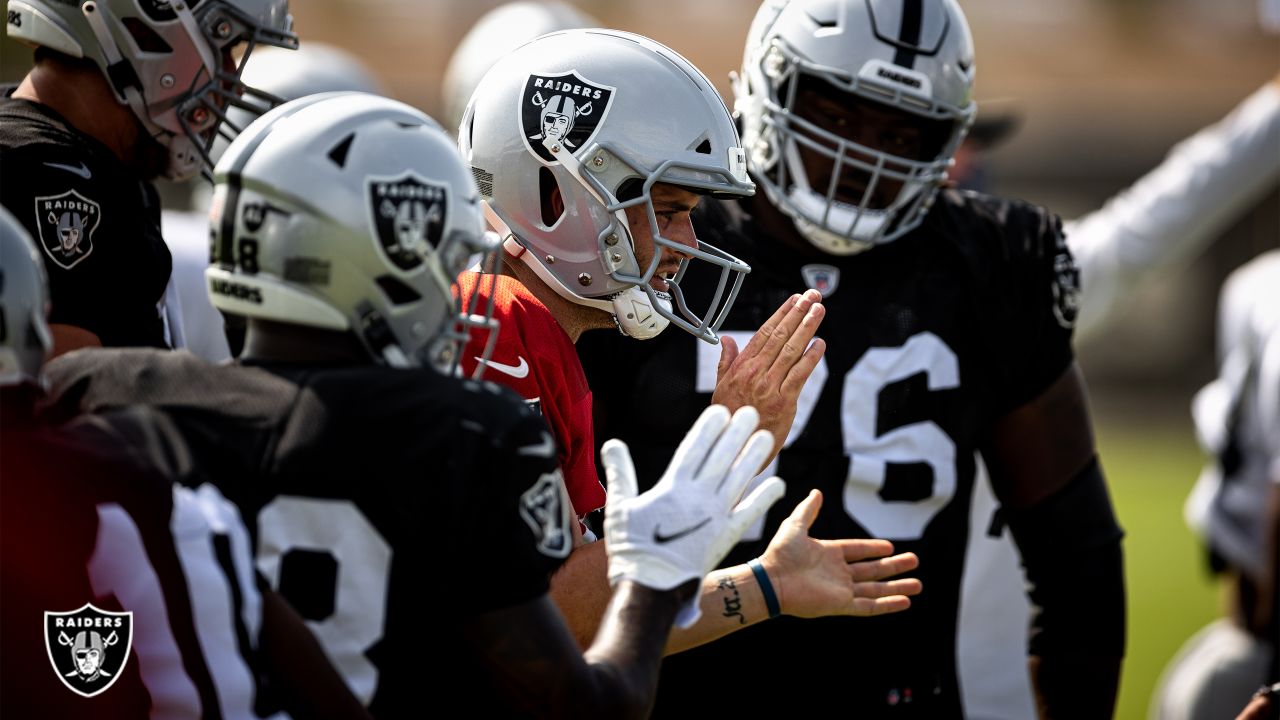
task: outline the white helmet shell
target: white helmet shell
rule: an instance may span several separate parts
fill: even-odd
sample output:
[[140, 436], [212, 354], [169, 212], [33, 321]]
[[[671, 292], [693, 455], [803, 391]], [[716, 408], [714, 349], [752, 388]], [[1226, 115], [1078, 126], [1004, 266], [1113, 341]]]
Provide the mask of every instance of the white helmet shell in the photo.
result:
[[[623, 331], [637, 337], [653, 336], [670, 321], [711, 343], [749, 267], [718, 249], [700, 242], [695, 249], [660, 236], [651, 196], [653, 184], [667, 183], [700, 193], [741, 197], [755, 192], [745, 169], [745, 156], [729, 113], [710, 82], [684, 58], [664, 46], [638, 35], [606, 30], [571, 30], [539, 37], [498, 61], [477, 87], [460, 128], [459, 143], [491, 211], [490, 222], [527, 252], [514, 253], [563, 298], [612, 313]], [[678, 284], [688, 260], [671, 283], [670, 299], [649, 286], [661, 259], [657, 250], [646, 268], [638, 265], [625, 211], [635, 205], [648, 213], [652, 244], [721, 267], [721, 286], [704, 314], [688, 309]], [[551, 213], [549, 198], [558, 190], [564, 209]], [[636, 312], [626, 312], [635, 302], [644, 305]]]
[[[916, 227], [923, 219], [977, 110], [969, 95], [974, 77], [973, 45], [967, 22], [955, 0], [767, 0], [758, 12], [748, 33], [742, 69], [734, 84], [735, 104], [754, 176], [772, 203], [790, 216], [803, 236], [825, 252], [845, 256], [894, 239]], [[907, 157], [860, 143], [801, 118], [795, 100], [801, 79], [813, 77], [850, 96], [926, 120], [949, 122], [947, 135], [932, 157]], [[859, 173], [867, 189], [859, 203], [837, 198], [838, 177], [809, 177], [800, 159], [801, 146], [833, 161], [833, 173]], [[896, 196], [877, 206], [872, 200], [876, 187], [887, 181], [902, 185]]]
[[474, 253], [491, 250], [494, 242], [485, 235], [478, 192], [450, 137], [430, 117], [400, 102], [364, 93], [323, 93], [292, 101], [263, 116], [231, 144], [216, 167], [212, 217], [214, 262], [206, 272], [212, 303], [220, 309], [249, 317], [354, 333], [375, 360], [394, 366], [429, 366], [448, 371], [457, 360], [458, 344], [466, 340], [452, 283]]

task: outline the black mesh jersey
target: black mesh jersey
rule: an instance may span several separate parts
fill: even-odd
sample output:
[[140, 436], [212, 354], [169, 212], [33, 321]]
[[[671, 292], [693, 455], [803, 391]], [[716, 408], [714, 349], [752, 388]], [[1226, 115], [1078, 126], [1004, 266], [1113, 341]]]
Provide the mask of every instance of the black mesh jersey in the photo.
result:
[[[173, 482], [191, 470], [183, 444], [161, 412], [134, 406], [56, 428], [35, 426], [8, 415], [0, 432], [0, 592], [0, 633], [5, 639], [0, 660], [0, 715], [7, 717], [52, 717], [141, 718], [153, 712], [186, 717], [267, 717], [279, 709], [261, 680], [256, 650], [262, 610], [245, 531], [232, 505], [207, 488], [198, 492]], [[132, 627], [100, 632], [105, 644], [102, 677], [69, 675], [65, 687], [49, 660], [65, 668], [77, 630], [46, 634], [45, 613], [73, 613], [87, 604], [105, 612], [132, 612]], [[78, 692], [101, 694], [83, 698]]]
[[43, 104], [0, 96], [0, 203], [16, 217], [38, 245], [48, 274], [51, 303], [50, 322], [82, 327], [96, 334], [104, 346], [165, 346], [164, 326], [157, 305], [163, 296], [171, 271], [171, 256], [160, 232], [160, 203], [155, 187], [132, 172], [105, 146], [68, 125], [65, 119]]
[[[819, 331], [828, 349], [800, 399], [795, 425], [775, 471], [787, 481], [787, 496], [771, 510], [759, 540], [743, 540], [724, 562], [738, 564], [762, 553], [779, 524], [812, 487], [824, 491], [824, 505], [811, 533], [819, 538], [878, 537], [894, 540], [896, 550], [917, 552], [924, 589], [907, 612], [875, 619], [773, 620], [664, 662], [658, 712], [692, 714], [702, 702], [714, 707], [720, 695], [708, 689], [751, 681], [752, 703], [771, 708], [847, 708], [850, 714], [896, 717], [953, 717], [961, 714], [955, 667], [954, 642], [976, 452], [995, 419], [1035, 397], [1065, 372], [1072, 360], [1070, 339], [1078, 277], [1054, 216], [1024, 204], [951, 191], [942, 193], [921, 227], [897, 240], [856, 256], [836, 257], [764, 237], [742, 201], [705, 202], [695, 213], [697, 236], [747, 261], [752, 267], [723, 330], [737, 336], [739, 347], [791, 295], [812, 286], [824, 291], [827, 314]], [[643, 344], [611, 333], [590, 333], [577, 343], [596, 401], [597, 438], [619, 437], [629, 443], [643, 484], [657, 480], [684, 433], [709, 400], [720, 350], [673, 329]], [[695, 262], [682, 286], [695, 307], [713, 290], [711, 273], [698, 274]]]
[[428, 370], [396, 370], [372, 366], [323, 369], [211, 366], [184, 352], [101, 350], [67, 354], [47, 366], [58, 402], [96, 411], [128, 401], [157, 405], [177, 421], [195, 459], [242, 512], [255, 537], [258, 568], [305, 619], [355, 693], [378, 715], [456, 697], [478, 708], [497, 701], [496, 693], [475, 691], [486, 677], [466, 653], [459, 619], [526, 602], [546, 592], [549, 576], [571, 549], [570, 512], [556, 468], [554, 446], [541, 419], [510, 392], [493, 385], [458, 381]]

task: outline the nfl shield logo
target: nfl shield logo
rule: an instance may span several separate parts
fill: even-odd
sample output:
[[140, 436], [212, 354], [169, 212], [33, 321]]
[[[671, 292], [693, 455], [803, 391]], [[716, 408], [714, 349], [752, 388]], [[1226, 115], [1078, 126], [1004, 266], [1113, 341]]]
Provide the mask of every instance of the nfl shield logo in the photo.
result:
[[838, 285], [840, 273], [839, 269], [833, 266], [820, 264], [812, 264], [801, 267], [802, 276], [807, 287], [818, 290], [824, 300], [834, 293]]
[[90, 255], [93, 249], [92, 235], [100, 223], [100, 205], [74, 190], [69, 190], [61, 195], [35, 197], [35, 209], [39, 239], [45, 252], [56, 264], [65, 269], [70, 269]]
[[115, 683], [128, 659], [131, 651], [133, 613], [103, 611], [89, 603], [77, 610], [68, 612], [45, 612], [45, 639], [48, 656], [55, 672], [67, 688], [84, 697], [93, 697], [105, 691]]
[[402, 270], [412, 270], [421, 265], [427, 254], [437, 248], [442, 238], [446, 219], [448, 189], [445, 185], [429, 182], [413, 173], [409, 172], [397, 178], [371, 178], [367, 185], [373, 228], [387, 257]]
[[606, 116], [616, 89], [589, 81], [574, 71], [556, 74], [531, 74], [527, 79], [518, 110], [526, 148], [547, 164], [557, 161], [544, 143], [549, 141], [562, 146], [575, 155], [587, 146]]

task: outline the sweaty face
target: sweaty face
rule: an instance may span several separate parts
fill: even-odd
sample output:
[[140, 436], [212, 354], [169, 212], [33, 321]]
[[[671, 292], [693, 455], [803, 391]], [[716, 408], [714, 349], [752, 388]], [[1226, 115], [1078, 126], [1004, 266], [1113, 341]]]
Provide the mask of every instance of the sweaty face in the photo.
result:
[[[796, 91], [794, 114], [803, 121], [856, 145], [846, 149], [836, 184], [836, 200], [860, 206], [869, 188], [868, 208], [883, 209], [893, 202], [902, 189], [903, 181], [882, 176], [872, 185], [872, 171], [881, 160], [872, 151], [916, 161], [931, 161], [939, 155], [950, 133], [951, 122], [928, 119], [839, 90], [823, 80], [810, 76], [803, 76]], [[802, 126], [793, 125], [798, 136], [809, 138], [831, 152], [825, 152], [797, 141], [801, 161], [813, 190], [823, 195], [827, 194], [836, 164], [834, 144]], [[903, 166], [889, 163], [885, 169], [903, 171]]]
[[[658, 234], [668, 240], [693, 248], [698, 247], [691, 221], [691, 213], [702, 196], [674, 185], [659, 183], [653, 186], [651, 196], [656, 217]], [[652, 230], [644, 205], [637, 205], [625, 209], [629, 228], [634, 242], [635, 254], [642, 274], [654, 256], [655, 246], [652, 236]], [[667, 280], [675, 274], [684, 255], [663, 247], [660, 264], [649, 284], [658, 292], [667, 292], [669, 288]]]

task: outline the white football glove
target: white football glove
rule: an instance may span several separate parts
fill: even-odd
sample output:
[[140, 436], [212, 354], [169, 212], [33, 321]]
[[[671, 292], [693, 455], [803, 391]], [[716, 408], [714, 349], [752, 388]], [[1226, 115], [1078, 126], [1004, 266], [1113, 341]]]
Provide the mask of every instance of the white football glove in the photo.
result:
[[[747, 498], [739, 502], [742, 492], [773, 449], [773, 436], [764, 430], [753, 433], [760, 419], [756, 410], [748, 405], [731, 415], [726, 407], [715, 404], [704, 411], [679, 446], [665, 474], [652, 489], [637, 497], [636, 473], [626, 444], [616, 439], [607, 441], [601, 451], [607, 479], [607, 500], [605, 510], [605, 531], [610, 584], [629, 579], [656, 590], [670, 590], [691, 580], [700, 580], [721, 561], [749, 526], [759, 518], [784, 494], [785, 484], [776, 476], [762, 482]], [[676, 625], [683, 628], [694, 624], [700, 614], [697, 594], [677, 615]]]

